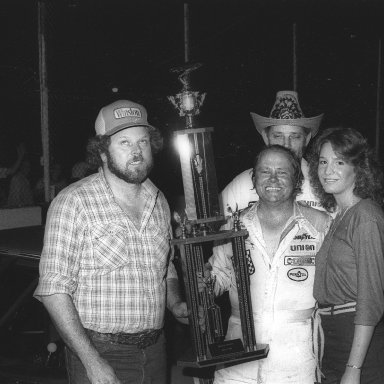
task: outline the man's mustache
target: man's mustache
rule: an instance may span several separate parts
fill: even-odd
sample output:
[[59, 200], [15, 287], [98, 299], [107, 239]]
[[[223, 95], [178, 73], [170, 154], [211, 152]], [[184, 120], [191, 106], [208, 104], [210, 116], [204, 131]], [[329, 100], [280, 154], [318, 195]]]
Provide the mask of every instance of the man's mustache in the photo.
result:
[[130, 163], [140, 161], [140, 162], [144, 160], [143, 156], [140, 154], [136, 154], [134, 155], [133, 155], [130, 161]]

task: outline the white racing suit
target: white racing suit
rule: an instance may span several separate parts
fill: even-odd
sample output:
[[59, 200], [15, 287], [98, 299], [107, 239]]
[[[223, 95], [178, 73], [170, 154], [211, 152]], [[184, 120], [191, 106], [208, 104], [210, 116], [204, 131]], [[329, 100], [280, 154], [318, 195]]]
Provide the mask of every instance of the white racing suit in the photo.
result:
[[[258, 202], [242, 215], [242, 222], [250, 235], [245, 241], [249, 267], [251, 299], [255, 326], [256, 343], [269, 344], [270, 351], [267, 358], [219, 369], [215, 373], [215, 384], [253, 383], [264, 384], [311, 384], [315, 383], [316, 361], [312, 340], [311, 317], [315, 303], [312, 293], [315, 269], [315, 256], [321, 246], [329, 221], [318, 211], [295, 203], [294, 214], [288, 222], [281, 236], [279, 246], [272, 260], [267, 253], [266, 248], [257, 214]], [[212, 274], [216, 276], [215, 291], [217, 295], [228, 289], [232, 308], [226, 339], [241, 338], [241, 324], [239, 316], [237, 291], [232, 262], [232, 243], [215, 246], [210, 261], [212, 268]]]

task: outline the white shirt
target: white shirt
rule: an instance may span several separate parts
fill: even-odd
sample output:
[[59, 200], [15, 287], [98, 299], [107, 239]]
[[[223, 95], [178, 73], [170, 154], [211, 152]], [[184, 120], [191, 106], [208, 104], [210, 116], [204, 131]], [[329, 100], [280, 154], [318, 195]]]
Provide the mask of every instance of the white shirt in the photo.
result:
[[[256, 342], [270, 345], [270, 353], [266, 359], [258, 360], [217, 371], [214, 383], [229, 383], [241, 377], [244, 382], [273, 383], [313, 383], [316, 363], [312, 350], [311, 325], [310, 316], [315, 303], [312, 292], [314, 279], [316, 255], [326, 234], [317, 230], [305, 216], [305, 210], [311, 210], [313, 215], [314, 210], [294, 204], [294, 213], [283, 230], [277, 250], [273, 258], [268, 255], [259, 220], [257, 214], [258, 202], [244, 213], [242, 221], [249, 234], [245, 241], [249, 268], [251, 300], [255, 326]], [[219, 294], [226, 290], [229, 290], [232, 312], [228, 327], [227, 339], [241, 337], [241, 326], [239, 318], [237, 290], [232, 263], [232, 248], [231, 243], [215, 246], [210, 261], [212, 268], [212, 274], [216, 276], [215, 293]], [[322, 218], [325, 231], [327, 220]]]
[[[249, 234], [245, 241], [247, 256], [251, 260], [250, 277], [253, 312], [256, 317], [262, 316], [281, 310], [299, 310], [312, 308], [315, 303], [312, 293], [312, 289], [315, 269], [315, 258], [324, 238], [324, 232], [318, 232], [302, 213], [301, 208], [298, 204], [294, 205], [294, 214], [288, 222], [284, 231], [277, 250], [273, 258], [269, 257], [257, 214], [258, 204], [254, 204], [244, 215], [242, 221]], [[230, 242], [226, 244], [214, 247], [210, 262], [213, 268], [212, 272], [216, 277], [215, 288], [218, 294], [228, 289], [231, 296], [231, 302], [237, 302], [237, 293], [232, 263], [232, 247]], [[294, 273], [302, 274], [304, 277], [297, 277]]]

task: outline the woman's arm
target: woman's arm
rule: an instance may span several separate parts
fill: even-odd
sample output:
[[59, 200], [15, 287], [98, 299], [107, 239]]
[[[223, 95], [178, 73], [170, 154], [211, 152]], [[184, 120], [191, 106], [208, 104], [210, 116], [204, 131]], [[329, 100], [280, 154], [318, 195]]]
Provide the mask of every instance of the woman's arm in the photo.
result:
[[383, 236], [384, 232], [383, 220], [373, 218], [372, 220], [362, 220], [362, 223], [354, 226], [354, 230], [352, 246], [356, 255], [357, 273], [357, 309], [355, 319], [355, 330], [351, 349], [346, 369], [341, 381], [342, 384], [351, 383], [360, 383], [361, 370], [359, 369], [363, 365], [373, 334], [376, 325], [380, 320], [383, 314], [384, 308], [384, 294], [383, 296], [384, 285]]
[[361, 368], [363, 364], [375, 327], [373, 326], [355, 325], [354, 337], [346, 369], [342, 377], [340, 384], [359, 384], [360, 382]]

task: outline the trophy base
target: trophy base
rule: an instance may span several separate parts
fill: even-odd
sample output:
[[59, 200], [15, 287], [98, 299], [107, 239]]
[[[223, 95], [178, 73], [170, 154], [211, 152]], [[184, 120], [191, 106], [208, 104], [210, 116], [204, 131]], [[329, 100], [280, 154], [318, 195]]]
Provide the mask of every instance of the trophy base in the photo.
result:
[[[218, 365], [224, 365], [230, 364], [230, 365], [242, 363], [260, 359], [267, 357], [269, 350], [269, 344], [258, 344], [257, 349], [253, 351], [235, 350], [237, 348], [235, 346], [231, 352], [232, 353], [214, 355], [209, 357], [206, 359], [198, 361], [194, 352], [190, 349], [185, 352], [181, 358], [177, 361], [177, 365], [183, 367], [188, 367], [201, 368]], [[210, 349], [213, 353], [217, 351], [217, 346], [211, 344]]]

